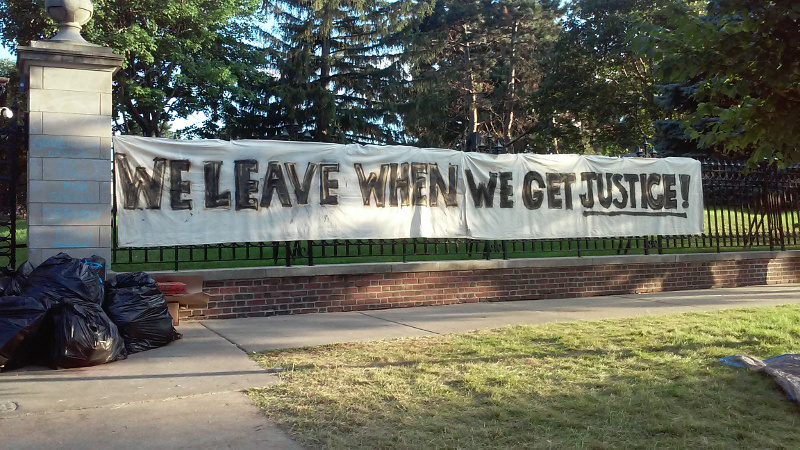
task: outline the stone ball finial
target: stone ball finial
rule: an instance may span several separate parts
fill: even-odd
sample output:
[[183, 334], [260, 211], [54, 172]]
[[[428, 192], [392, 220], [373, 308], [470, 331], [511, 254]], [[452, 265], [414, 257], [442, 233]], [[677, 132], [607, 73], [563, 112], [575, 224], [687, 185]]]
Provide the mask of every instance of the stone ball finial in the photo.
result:
[[45, 0], [45, 7], [48, 14], [58, 25], [58, 33], [49, 40], [53, 41], [65, 41], [81, 43], [87, 43], [80, 33], [81, 27], [89, 21], [93, 14], [93, 5], [91, 0]]

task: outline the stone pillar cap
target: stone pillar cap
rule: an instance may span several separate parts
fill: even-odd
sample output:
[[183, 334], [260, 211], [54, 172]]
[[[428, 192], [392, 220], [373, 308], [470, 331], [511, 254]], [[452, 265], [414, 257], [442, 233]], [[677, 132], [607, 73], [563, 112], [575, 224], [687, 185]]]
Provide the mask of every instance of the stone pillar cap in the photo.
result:
[[123, 56], [115, 53], [109, 48], [87, 43], [82, 43], [58, 41], [34, 41], [28, 46], [17, 47], [18, 65], [23, 73], [27, 73], [27, 68], [33, 63], [37, 61], [49, 67], [80, 68], [95, 70], [102, 70], [115, 72], [121, 68], [124, 60]]

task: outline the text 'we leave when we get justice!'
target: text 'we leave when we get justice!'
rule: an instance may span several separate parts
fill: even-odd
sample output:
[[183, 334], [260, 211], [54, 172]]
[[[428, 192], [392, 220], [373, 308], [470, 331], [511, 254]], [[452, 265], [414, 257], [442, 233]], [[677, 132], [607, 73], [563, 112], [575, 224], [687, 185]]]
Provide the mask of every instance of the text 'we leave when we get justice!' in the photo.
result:
[[[364, 163], [310, 162], [303, 167], [294, 162], [241, 159], [230, 161], [205, 161], [194, 165], [187, 159], [153, 158], [151, 168], [132, 165], [126, 154], [116, 153], [115, 160], [122, 196], [120, 205], [127, 210], [145, 209], [160, 210], [231, 209], [242, 212], [278, 207], [295, 208], [315, 203], [322, 206], [335, 206], [340, 204], [340, 190], [343, 184], [357, 183], [363, 206], [374, 208], [432, 207], [459, 208], [459, 197], [476, 208], [573, 210], [582, 209], [583, 216], [658, 216], [685, 217], [690, 204], [692, 183], [697, 181], [690, 174], [653, 172], [626, 173], [587, 171], [575, 172], [521, 171], [484, 171], [452, 165], [446, 167], [424, 162], [399, 162], [368, 166]], [[202, 187], [186, 178], [195, 173], [202, 173]], [[223, 177], [224, 164], [233, 164], [232, 176]], [[459, 195], [459, 186], [463, 186], [464, 196]], [[161, 204], [166, 196], [168, 207]]]

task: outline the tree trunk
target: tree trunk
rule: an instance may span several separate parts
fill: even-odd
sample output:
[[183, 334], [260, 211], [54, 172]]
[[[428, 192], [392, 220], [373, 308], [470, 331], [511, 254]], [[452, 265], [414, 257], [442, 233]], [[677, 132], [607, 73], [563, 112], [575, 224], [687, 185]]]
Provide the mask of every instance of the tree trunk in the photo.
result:
[[509, 54], [509, 66], [507, 90], [506, 112], [504, 116], [503, 131], [503, 138], [505, 143], [511, 142], [511, 132], [515, 118], [514, 114], [516, 91], [516, 45], [519, 23], [515, 20], [512, 26]]
[[464, 27], [465, 37], [464, 52], [466, 72], [466, 98], [468, 122], [467, 133], [473, 133], [478, 131], [478, 118], [477, 93], [475, 88], [474, 77], [471, 62], [469, 35], [468, 26], [465, 23]]
[[317, 140], [323, 141], [328, 134], [330, 125], [333, 119], [329, 114], [331, 97], [328, 93], [331, 70], [330, 58], [331, 52], [330, 39], [332, 14], [328, 7], [324, 7], [322, 22], [320, 29], [320, 33], [322, 38], [321, 44], [320, 65], [320, 92], [325, 94], [319, 98], [319, 109], [316, 126]]

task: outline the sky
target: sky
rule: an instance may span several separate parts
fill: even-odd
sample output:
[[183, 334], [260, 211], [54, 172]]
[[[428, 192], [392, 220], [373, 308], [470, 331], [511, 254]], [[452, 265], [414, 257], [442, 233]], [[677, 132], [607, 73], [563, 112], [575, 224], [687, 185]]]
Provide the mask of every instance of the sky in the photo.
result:
[[0, 47], [0, 59], [15, 59], [15, 57], [5, 48], [1, 46]]

